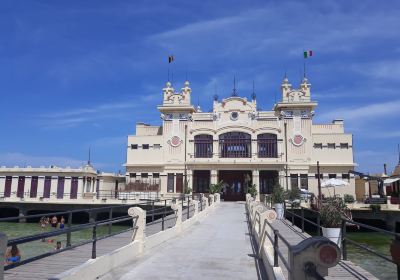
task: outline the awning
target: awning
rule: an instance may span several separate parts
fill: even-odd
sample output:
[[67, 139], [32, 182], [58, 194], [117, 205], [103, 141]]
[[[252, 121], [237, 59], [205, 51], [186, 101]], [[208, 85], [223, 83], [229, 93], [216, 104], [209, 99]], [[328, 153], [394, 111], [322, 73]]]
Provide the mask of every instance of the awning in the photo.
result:
[[395, 182], [400, 180], [400, 178], [389, 178], [384, 180], [384, 185], [390, 185]]

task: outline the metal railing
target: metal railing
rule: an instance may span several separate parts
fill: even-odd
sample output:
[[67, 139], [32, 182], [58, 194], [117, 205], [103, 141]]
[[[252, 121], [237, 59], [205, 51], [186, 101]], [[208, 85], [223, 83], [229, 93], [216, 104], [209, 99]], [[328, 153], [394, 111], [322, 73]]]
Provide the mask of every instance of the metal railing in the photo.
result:
[[[400, 280], [400, 265], [386, 255], [374, 250], [367, 246], [358, 242], [354, 241], [347, 237], [347, 226], [355, 226], [361, 228], [388, 235], [394, 238], [400, 242], [400, 233], [393, 232], [371, 226], [344, 218], [341, 218], [341, 237], [340, 237], [342, 257], [343, 260], [348, 260], [347, 255], [347, 247], [348, 243], [362, 250], [378, 257], [397, 266], [397, 278]], [[293, 203], [284, 203], [285, 215], [290, 214], [291, 221], [292, 225], [295, 225], [295, 217], [299, 218], [301, 223], [301, 228], [302, 232], [305, 232], [305, 221], [317, 228], [317, 235], [321, 235], [322, 230], [320, 212], [301, 206], [294, 207]], [[316, 216], [316, 222], [309, 219], [305, 218], [305, 211], [308, 211], [312, 213]], [[295, 214], [295, 209], [300, 210], [301, 215]], [[288, 209], [287, 204], [291, 204], [290, 210]]]

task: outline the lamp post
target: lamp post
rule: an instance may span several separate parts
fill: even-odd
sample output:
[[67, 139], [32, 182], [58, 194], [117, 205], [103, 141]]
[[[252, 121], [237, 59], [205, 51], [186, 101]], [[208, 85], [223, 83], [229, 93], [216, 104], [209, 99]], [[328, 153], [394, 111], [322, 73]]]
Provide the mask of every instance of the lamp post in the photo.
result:
[[322, 203], [322, 196], [321, 187], [320, 174], [320, 170], [319, 161], [317, 161], [317, 168], [318, 184], [318, 209], [320, 206], [321, 201]]

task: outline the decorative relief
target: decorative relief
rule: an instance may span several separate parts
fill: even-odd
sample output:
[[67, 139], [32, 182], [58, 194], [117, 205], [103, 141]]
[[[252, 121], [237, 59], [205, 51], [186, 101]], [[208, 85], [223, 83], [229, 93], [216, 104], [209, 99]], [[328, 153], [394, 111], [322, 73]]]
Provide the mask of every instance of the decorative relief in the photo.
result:
[[167, 141], [167, 143], [174, 147], [178, 147], [183, 141], [181, 140], [179, 136], [172, 136], [170, 140]]
[[304, 138], [301, 134], [297, 134], [292, 137], [294, 138], [289, 139], [289, 143], [290, 141], [293, 145], [297, 146], [299, 146], [303, 145], [304, 142], [306, 142], [306, 138]]

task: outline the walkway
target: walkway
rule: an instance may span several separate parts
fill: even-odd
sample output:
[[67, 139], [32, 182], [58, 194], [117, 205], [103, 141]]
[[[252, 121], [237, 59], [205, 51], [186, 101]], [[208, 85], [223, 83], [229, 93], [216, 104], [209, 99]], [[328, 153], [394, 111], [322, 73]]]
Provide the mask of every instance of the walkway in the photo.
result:
[[122, 279], [236, 279], [244, 279], [248, 280], [255, 279], [267, 279], [262, 264], [254, 256], [253, 244], [249, 232], [244, 202], [221, 202], [221, 204], [202, 221], [184, 232], [181, 236], [171, 239], [159, 246], [148, 251], [134, 262], [114, 270], [103, 276], [101, 280]]

